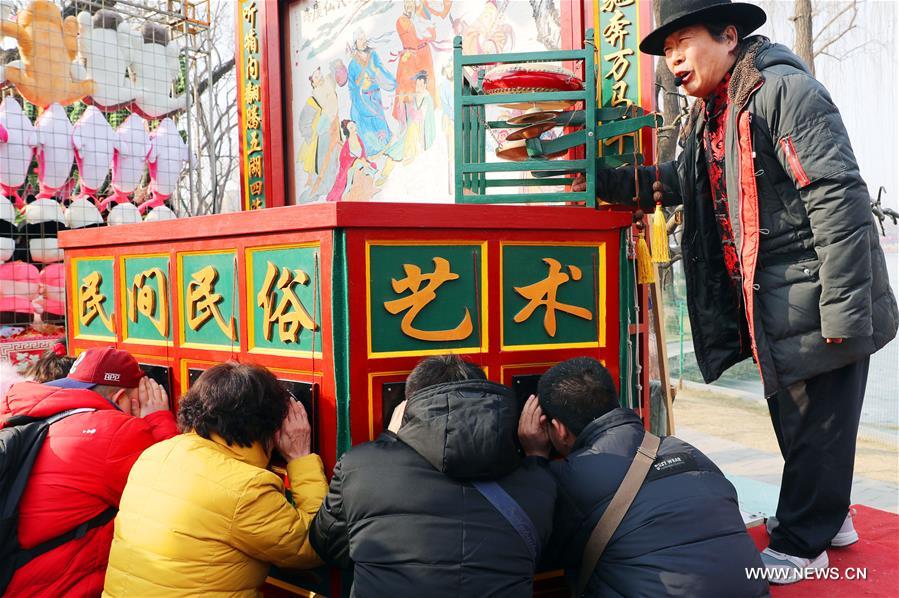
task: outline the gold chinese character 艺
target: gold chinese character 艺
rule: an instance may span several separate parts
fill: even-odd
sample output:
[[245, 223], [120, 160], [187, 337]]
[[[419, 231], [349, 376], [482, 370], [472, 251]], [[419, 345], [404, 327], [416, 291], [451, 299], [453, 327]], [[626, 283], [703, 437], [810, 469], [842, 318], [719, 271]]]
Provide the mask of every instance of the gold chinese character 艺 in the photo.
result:
[[83, 278], [79, 288], [78, 315], [81, 326], [89, 326], [94, 319], [98, 317], [109, 332], [115, 333], [112, 320], [107, 314], [103, 305], [106, 301], [107, 297], [101, 292], [102, 276], [99, 271], [94, 271]]
[[[257, 305], [263, 309], [263, 328], [265, 340], [271, 342], [273, 327], [277, 323], [279, 339], [282, 343], [297, 342], [301, 328], [316, 332], [319, 327], [300, 300], [294, 289], [296, 284], [307, 285], [310, 279], [307, 273], [300, 269], [291, 270], [283, 266], [280, 270], [269, 260], [261, 289], [257, 295]], [[281, 297], [276, 306], [277, 291], [281, 292]]]
[[[153, 268], [134, 275], [129, 291], [128, 308], [129, 319], [135, 324], [138, 320], [138, 314], [143, 315], [150, 321], [161, 336], [168, 337], [169, 329], [169, 314], [167, 280], [165, 273], [159, 268]], [[151, 283], [151, 281], [155, 282], [155, 289]]]
[[[452, 341], [466, 339], [472, 332], [473, 328], [470, 313], [466, 306], [463, 320], [452, 329], [442, 330], [421, 330], [414, 327], [413, 323], [418, 314], [435, 299], [437, 289], [446, 282], [458, 279], [459, 275], [451, 272], [449, 262], [441, 257], [433, 257], [435, 269], [431, 274], [423, 274], [420, 268], [413, 264], [402, 264], [406, 277], [400, 280], [392, 279], [392, 286], [395, 293], [399, 294], [409, 291], [409, 295], [390, 301], [384, 302], [385, 309], [393, 315], [406, 311], [401, 323], [402, 332], [412, 338], [425, 341]], [[427, 284], [422, 288], [423, 283]]]
[[223, 300], [223, 295], [214, 292], [219, 275], [216, 269], [212, 266], [207, 266], [191, 275], [192, 281], [188, 284], [187, 293], [187, 323], [191, 330], [197, 331], [213, 317], [221, 331], [231, 340], [235, 341], [237, 337], [233, 314], [229, 322], [226, 322], [220, 311], [219, 305]]
[[559, 302], [556, 297], [559, 287], [571, 280], [578, 281], [582, 278], [581, 270], [572, 264], [568, 266], [570, 275], [563, 272], [560, 262], [551, 258], [543, 258], [543, 262], [549, 266], [549, 273], [546, 278], [531, 285], [513, 288], [517, 293], [530, 302], [513, 317], [514, 322], [521, 323], [529, 319], [538, 307], [545, 306], [544, 328], [549, 336], [554, 337], [556, 333], [556, 310], [587, 320], [593, 320], [593, 313], [588, 309]]

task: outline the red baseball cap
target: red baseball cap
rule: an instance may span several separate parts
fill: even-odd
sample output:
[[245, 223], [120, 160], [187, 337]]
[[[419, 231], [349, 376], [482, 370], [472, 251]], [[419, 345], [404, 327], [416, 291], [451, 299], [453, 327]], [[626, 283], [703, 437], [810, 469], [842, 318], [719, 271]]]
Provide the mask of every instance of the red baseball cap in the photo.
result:
[[51, 386], [74, 389], [87, 389], [99, 385], [105, 385], [126, 388], [134, 388], [138, 386], [140, 379], [146, 375], [135, 359], [130, 353], [109, 347], [86, 350], [80, 354], [71, 367], [67, 377], [46, 383]]

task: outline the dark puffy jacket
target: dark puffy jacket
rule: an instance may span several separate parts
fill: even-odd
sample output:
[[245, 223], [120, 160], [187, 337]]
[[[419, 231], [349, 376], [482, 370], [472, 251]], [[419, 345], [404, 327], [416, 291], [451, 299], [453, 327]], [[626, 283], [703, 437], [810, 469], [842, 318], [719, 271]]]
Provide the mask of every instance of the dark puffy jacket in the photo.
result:
[[[616, 596], [753, 597], [768, 595], [767, 582], [748, 579], [744, 568], [762, 567], [760, 556], [742, 521], [734, 488], [713, 463], [696, 448], [671, 436], [662, 439], [657, 458], [636, 498], [611, 539], [589, 582], [585, 595], [608, 597]], [[587, 540], [622, 481], [642, 440], [644, 431], [641, 420], [630, 410], [618, 408], [590, 423], [578, 437], [572, 452], [565, 460], [554, 462], [550, 466], [558, 481], [558, 495], [552, 542], [546, 553], [560, 560], [571, 581], [576, 580]]]
[[481, 379], [435, 386], [423, 390], [410, 398], [398, 437], [385, 432], [376, 441], [355, 446], [336, 465], [328, 495], [312, 526], [310, 539], [317, 552], [330, 563], [345, 568], [355, 562], [353, 596], [391, 596], [466, 597], [473, 596], [531, 596], [534, 564], [526, 544], [507, 520], [471, 485], [470, 480], [497, 480], [531, 518], [543, 543], [549, 539], [556, 491], [554, 479], [541, 459], [519, 459], [515, 447], [518, 413], [516, 400], [508, 388]]
[[[697, 361], [707, 383], [718, 378], [727, 368], [751, 356], [756, 358], [767, 396], [794, 383], [845, 366], [875, 352], [893, 339], [899, 326], [899, 312], [889, 284], [887, 267], [871, 211], [868, 190], [862, 178], [842, 119], [828, 92], [807, 70], [799, 58], [783, 46], [759, 36], [748, 39], [730, 78], [726, 141], [726, 180], [731, 220], [743, 275], [741, 311], [737, 311], [730, 280], [726, 273], [701, 140], [705, 125], [702, 99], [696, 102], [682, 134], [683, 150], [676, 161], [659, 166], [666, 205], [684, 204], [684, 225], [682, 241], [688, 307]], [[598, 172], [597, 187], [602, 198], [627, 204], [635, 194], [633, 170], [623, 169]], [[655, 167], [640, 168], [640, 198], [644, 208], [652, 207], [651, 185], [656, 175]], [[845, 338], [843, 344], [826, 344], [823, 338]]]

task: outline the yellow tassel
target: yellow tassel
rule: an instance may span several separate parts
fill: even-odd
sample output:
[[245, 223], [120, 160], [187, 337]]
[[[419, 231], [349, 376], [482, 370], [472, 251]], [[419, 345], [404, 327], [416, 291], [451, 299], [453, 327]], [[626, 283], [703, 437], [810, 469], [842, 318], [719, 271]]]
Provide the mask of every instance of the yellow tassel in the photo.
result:
[[665, 215], [662, 209], [661, 203], [657, 203], [652, 219], [651, 232], [652, 261], [656, 263], [667, 263], [670, 261], [667, 232], [667, 224]]
[[641, 231], [637, 236], [636, 247], [637, 273], [637, 280], [639, 284], [649, 284], [655, 282], [654, 271], [651, 261], [650, 251], [645, 238]]

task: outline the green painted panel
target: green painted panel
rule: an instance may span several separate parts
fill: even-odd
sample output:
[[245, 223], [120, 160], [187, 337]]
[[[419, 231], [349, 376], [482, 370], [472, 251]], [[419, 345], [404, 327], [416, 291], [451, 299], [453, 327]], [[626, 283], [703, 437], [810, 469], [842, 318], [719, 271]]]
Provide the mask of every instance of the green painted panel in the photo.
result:
[[172, 341], [172, 296], [169, 275], [169, 256], [153, 256], [151, 257], [123, 257], [124, 281], [122, 304], [125, 310], [125, 336], [128, 340], [159, 342]]
[[247, 303], [252, 312], [250, 332], [253, 348], [260, 350], [273, 350], [295, 352], [321, 352], [321, 281], [319, 261], [319, 247], [306, 247], [253, 250], [248, 264], [251, 269], [248, 280], [251, 287]]
[[[601, 79], [601, 96], [597, 103], [601, 106], [621, 106], [640, 103], [638, 47], [642, 32], [638, 30], [638, 3], [631, 0], [615, 0], [602, 3], [599, 7], [600, 26], [597, 30], [598, 48], [598, 68]], [[619, 141], [605, 140], [602, 144], [604, 154], [626, 154], [635, 152], [633, 137], [625, 137]]]
[[448, 245], [371, 245], [370, 250], [370, 297], [371, 347], [373, 353], [396, 352], [418, 352], [480, 347], [481, 325], [478, 299], [483, 293], [481, 275], [482, 247], [478, 245]]
[[238, 345], [240, 327], [237, 294], [237, 276], [234, 251], [217, 253], [187, 254], [181, 255], [180, 270], [180, 277], [182, 305], [181, 324], [184, 343], [230, 347]]
[[503, 346], [560, 345], [575, 343], [595, 343], [599, 341], [598, 323], [599, 283], [597, 273], [602, 266], [598, 246], [504, 245], [502, 249]]
[[115, 340], [115, 302], [114, 298], [116, 287], [114, 276], [114, 266], [112, 257], [100, 259], [80, 260], [75, 262], [75, 281], [77, 286], [75, 312], [77, 336], [90, 336]]

